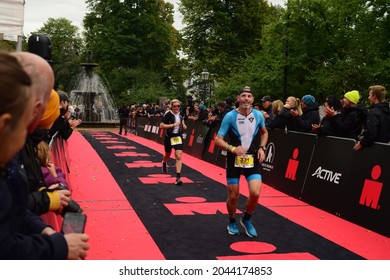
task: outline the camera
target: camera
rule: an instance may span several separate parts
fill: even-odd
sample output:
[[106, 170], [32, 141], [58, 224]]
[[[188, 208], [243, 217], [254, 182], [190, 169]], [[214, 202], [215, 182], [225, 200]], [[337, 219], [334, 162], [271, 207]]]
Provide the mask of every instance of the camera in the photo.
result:
[[[83, 211], [83, 210], [77, 202], [71, 198], [69, 202], [68, 206], [64, 207], [61, 213], [61, 216], [63, 216], [67, 213], [82, 213]], [[65, 190], [67, 189], [63, 184], [59, 183], [57, 190]]]

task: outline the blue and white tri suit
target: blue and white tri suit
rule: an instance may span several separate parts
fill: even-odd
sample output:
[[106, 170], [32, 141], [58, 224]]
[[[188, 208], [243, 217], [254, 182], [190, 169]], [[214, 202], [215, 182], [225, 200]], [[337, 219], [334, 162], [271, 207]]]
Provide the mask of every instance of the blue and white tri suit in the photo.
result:
[[254, 157], [254, 166], [251, 168], [247, 168], [235, 167], [235, 159], [236, 155], [232, 153], [227, 153], [226, 174], [228, 184], [238, 184], [240, 176], [243, 173], [247, 181], [254, 180], [261, 180], [262, 178], [260, 174], [260, 163], [257, 155], [261, 140], [261, 129], [265, 127], [265, 122], [263, 114], [260, 111], [251, 109], [253, 110], [246, 116], [240, 114], [237, 110], [233, 110], [227, 113], [223, 119], [217, 135], [224, 138], [228, 137], [229, 143], [234, 146], [244, 146], [247, 150], [247, 154], [252, 154]]

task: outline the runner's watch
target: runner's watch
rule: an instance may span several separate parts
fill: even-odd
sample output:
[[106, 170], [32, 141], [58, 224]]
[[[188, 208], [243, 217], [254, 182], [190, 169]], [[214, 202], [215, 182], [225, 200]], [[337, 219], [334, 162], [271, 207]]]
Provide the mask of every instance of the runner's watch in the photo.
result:
[[258, 147], [263, 150], [265, 153], [266, 151], [266, 147], [262, 146]]

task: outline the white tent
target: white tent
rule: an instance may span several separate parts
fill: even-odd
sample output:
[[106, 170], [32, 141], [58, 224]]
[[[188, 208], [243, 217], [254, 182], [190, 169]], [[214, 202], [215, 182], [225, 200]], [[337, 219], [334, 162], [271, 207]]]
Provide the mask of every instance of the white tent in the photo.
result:
[[25, 0], [0, 0], [0, 39], [19, 42], [19, 38], [23, 36], [24, 14], [24, 6]]

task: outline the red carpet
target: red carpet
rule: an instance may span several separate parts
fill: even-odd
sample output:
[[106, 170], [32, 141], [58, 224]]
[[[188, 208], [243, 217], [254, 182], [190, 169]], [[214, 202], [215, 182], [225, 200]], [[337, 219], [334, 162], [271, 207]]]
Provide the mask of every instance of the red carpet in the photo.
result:
[[88, 254], [88, 259], [95, 260], [111, 260], [126, 259], [149, 260], [162, 260], [164, 257], [152, 239], [127, 200], [121, 191], [117, 184], [100, 158], [81, 134], [75, 131], [70, 138], [68, 148], [70, 168], [70, 174], [73, 190], [73, 198], [79, 202], [87, 216], [86, 232], [90, 237], [89, 243], [91, 247]]
[[[99, 156], [82, 135], [75, 131], [70, 139], [68, 147], [70, 170], [70, 178], [73, 188], [73, 196], [82, 206], [88, 217], [86, 231], [90, 236], [91, 248], [87, 259], [101, 260], [106, 259], [130, 259], [145, 260], [150, 259], [157, 260], [165, 258], [126, 198], [124, 194]], [[264, 184], [259, 202], [263, 206], [293, 222], [357, 254], [366, 259], [377, 260], [382, 259], [386, 260], [390, 259], [390, 245], [389, 238], [382, 236], [310, 206], [300, 201], [287, 196]], [[216, 166], [187, 155], [183, 155], [183, 164], [190, 166], [207, 177], [223, 184], [225, 183], [225, 170]], [[127, 138], [160, 153], [163, 151], [163, 147], [155, 142], [129, 134]], [[126, 153], [137, 152], [131, 147], [126, 145], [121, 147], [124, 143], [113, 141], [119, 148], [126, 149]], [[110, 137], [103, 139], [107, 135], [102, 131], [100, 141], [111, 142]], [[247, 196], [247, 190], [244, 186], [241, 190], [243, 196]], [[272, 248], [261, 248], [262, 252], [269, 249], [272, 253]], [[100, 132], [94, 130], [94, 134], [97, 138]], [[294, 259], [294, 254], [290, 254], [289, 258]], [[272, 254], [268, 254], [268, 258], [272, 258]], [[241, 248], [232, 248], [237, 251]], [[308, 255], [306, 259], [312, 259]], [[260, 246], [261, 242], [255, 243]], [[249, 244], [253, 247], [253, 242]]]

